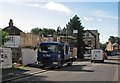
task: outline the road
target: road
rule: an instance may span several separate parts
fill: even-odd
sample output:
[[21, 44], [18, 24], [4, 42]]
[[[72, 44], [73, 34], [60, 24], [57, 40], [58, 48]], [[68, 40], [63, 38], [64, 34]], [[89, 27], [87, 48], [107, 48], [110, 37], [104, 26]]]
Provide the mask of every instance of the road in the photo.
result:
[[118, 62], [119, 61], [115, 58], [117, 57], [109, 57], [110, 60], [105, 60], [105, 62], [103, 63], [90, 63], [90, 61], [81, 61], [83, 62], [78, 61], [73, 63], [73, 66], [65, 66], [62, 68], [61, 69], [49, 70], [43, 73], [36, 74], [31, 76], [15, 80], [13, 81], [118, 81], [118, 65], [120, 65]]

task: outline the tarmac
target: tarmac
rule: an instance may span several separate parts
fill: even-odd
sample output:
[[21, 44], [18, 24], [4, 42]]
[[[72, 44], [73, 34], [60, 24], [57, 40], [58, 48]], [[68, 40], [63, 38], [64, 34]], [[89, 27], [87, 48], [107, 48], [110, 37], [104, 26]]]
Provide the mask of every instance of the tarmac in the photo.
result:
[[[42, 73], [48, 71], [48, 69], [44, 68], [40, 68], [40, 66], [38, 66], [38, 65], [34, 63], [35, 64], [26, 65], [28, 66], [24, 66], [20, 67], [22, 66], [18, 67], [14, 67], [5, 69], [1, 69], [0, 70], [2, 70], [2, 73], [0, 73], [0, 82], [9, 82], [16, 79], [25, 78], [23, 77], [31, 76], [35, 74]], [[81, 60], [76, 60], [76, 62], [78, 61], [82, 61], [80, 62], [85, 61], [85, 60], [83, 60], [79, 59]], [[86, 60], [86, 61], [90, 61], [88, 60]]]
[[2, 75], [1, 73], [2, 79], [0, 82], [4, 83], [5, 82], [9, 82], [13, 80], [18, 79], [29, 76], [31, 76], [38, 73], [42, 73], [48, 71], [45, 69], [41, 69], [39, 66], [35, 65], [31, 65], [22, 67], [12, 68], [2, 69]]

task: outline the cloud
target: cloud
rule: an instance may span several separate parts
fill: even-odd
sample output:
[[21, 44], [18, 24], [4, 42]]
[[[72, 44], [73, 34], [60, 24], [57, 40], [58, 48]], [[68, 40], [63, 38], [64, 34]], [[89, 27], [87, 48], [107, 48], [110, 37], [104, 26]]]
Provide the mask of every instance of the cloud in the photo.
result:
[[38, 4], [36, 4], [24, 3], [18, 2], [20, 3], [15, 3], [18, 4], [23, 5], [31, 7], [34, 7], [43, 8], [43, 6]]
[[38, 4], [31, 4], [31, 6], [36, 7], [42, 7]]
[[62, 4], [53, 2], [48, 2], [50, 3], [45, 4], [45, 8], [50, 9], [48, 10], [53, 10], [66, 13], [69, 14], [72, 12], [70, 9]]
[[33, 7], [42, 8], [56, 11], [68, 14], [71, 14], [72, 12], [69, 8], [62, 4], [54, 2], [49, 2], [44, 5], [37, 4], [23, 3], [19, 3], [19, 4], [28, 6]]
[[103, 21], [101, 20], [103, 19], [98, 19], [99, 22]]
[[91, 17], [84, 17], [83, 19], [88, 22], [93, 21], [93, 18]]
[[95, 16], [108, 18], [117, 19], [119, 18], [117, 16], [113, 16], [109, 14], [111, 13], [103, 11], [100, 10], [95, 12]]

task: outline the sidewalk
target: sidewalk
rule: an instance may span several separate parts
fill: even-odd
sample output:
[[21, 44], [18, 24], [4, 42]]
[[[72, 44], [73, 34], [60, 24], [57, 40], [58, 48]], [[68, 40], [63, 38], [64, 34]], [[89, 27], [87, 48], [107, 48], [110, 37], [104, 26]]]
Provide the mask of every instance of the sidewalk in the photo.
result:
[[38, 66], [34, 65], [35, 66], [31, 65], [33, 66], [23, 66], [16, 68], [12, 68], [2, 69], [2, 82], [6, 82], [17, 79], [25, 77], [39, 73], [45, 72], [47, 70], [40, 69]]

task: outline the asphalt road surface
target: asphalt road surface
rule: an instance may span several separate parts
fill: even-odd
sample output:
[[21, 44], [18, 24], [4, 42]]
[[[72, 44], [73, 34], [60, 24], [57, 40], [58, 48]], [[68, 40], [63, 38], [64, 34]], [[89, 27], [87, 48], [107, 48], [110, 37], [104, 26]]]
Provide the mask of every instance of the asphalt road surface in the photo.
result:
[[35, 81], [118, 81], [118, 65], [120, 65], [118, 61], [118, 57], [114, 56], [116, 57], [109, 57], [109, 60], [105, 60], [105, 62], [103, 63], [92, 63], [89, 61], [85, 61], [79, 62], [81, 61], [74, 62], [72, 66], [63, 66], [63, 68], [59, 69], [51, 70], [45, 71], [47, 72], [37, 74], [27, 77], [15, 80], [13, 81], [32, 81], [30, 82]]

